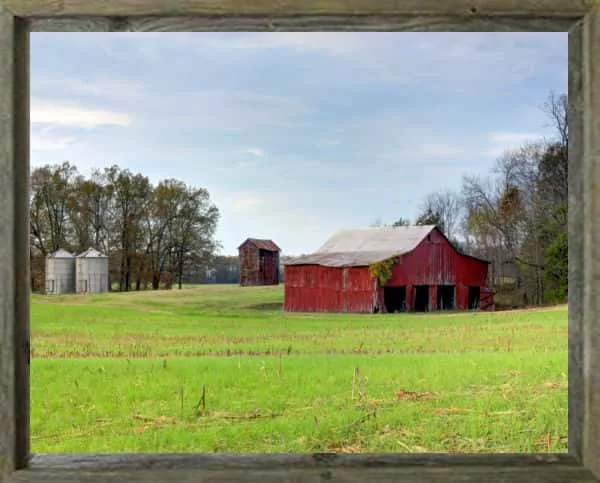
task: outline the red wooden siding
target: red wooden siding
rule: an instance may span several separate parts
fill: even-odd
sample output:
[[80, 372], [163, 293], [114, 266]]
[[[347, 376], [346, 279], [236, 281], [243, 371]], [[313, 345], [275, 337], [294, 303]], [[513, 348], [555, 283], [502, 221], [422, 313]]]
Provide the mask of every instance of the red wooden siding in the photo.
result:
[[285, 297], [284, 310], [289, 311], [326, 312], [372, 312], [375, 298], [374, 283], [366, 267], [347, 267], [343, 268], [325, 267], [313, 265], [293, 265], [285, 267]]
[[265, 243], [255, 243], [251, 241], [247, 241], [239, 247], [240, 273], [240, 286], [246, 286], [269, 285], [275, 285], [279, 284], [279, 252], [265, 249], [260, 247], [266, 246]]
[[[460, 254], [439, 231], [433, 230], [414, 250], [402, 256], [394, 268], [388, 286], [406, 286], [406, 306], [412, 311], [416, 285], [429, 285], [429, 310], [437, 310], [437, 285], [455, 285], [455, 304], [457, 309], [468, 309], [469, 287], [481, 287], [481, 309], [493, 309], [493, 292], [487, 288], [488, 263]], [[376, 305], [383, 309], [383, 289], [371, 278], [368, 267], [325, 267], [317, 265], [286, 265], [285, 270], [285, 295], [284, 310], [289, 311], [328, 312], [355, 312], [372, 313]]]

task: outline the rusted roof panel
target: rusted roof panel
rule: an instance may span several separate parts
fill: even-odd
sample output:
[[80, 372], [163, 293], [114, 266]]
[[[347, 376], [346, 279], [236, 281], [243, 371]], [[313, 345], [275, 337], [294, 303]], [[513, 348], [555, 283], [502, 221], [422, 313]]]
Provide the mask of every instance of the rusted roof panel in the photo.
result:
[[282, 251], [272, 240], [260, 239], [248, 238], [245, 242], [241, 244], [239, 248], [240, 248], [247, 243], [251, 243], [259, 249], [271, 251]]
[[339, 267], [362, 266], [366, 266], [372, 263], [385, 260], [394, 256], [401, 255], [396, 251], [362, 251], [360, 252], [339, 252], [335, 253], [321, 252], [317, 252], [313, 254], [297, 257], [286, 261], [283, 265], [319, 265], [329, 267]]

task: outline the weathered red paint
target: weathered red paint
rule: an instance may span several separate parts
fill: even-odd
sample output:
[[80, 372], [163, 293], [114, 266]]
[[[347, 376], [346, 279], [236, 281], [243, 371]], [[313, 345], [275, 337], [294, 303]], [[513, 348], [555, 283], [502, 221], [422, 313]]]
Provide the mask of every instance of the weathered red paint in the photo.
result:
[[268, 285], [275, 285], [279, 284], [279, 248], [276, 244], [269, 240], [265, 240], [247, 239], [239, 248], [240, 272], [240, 285], [245, 286]]
[[285, 310], [290, 311], [323, 312], [372, 312], [375, 294], [374, 283], [368, 271], [361, 267], [352, 267], [336, 268], [313, 265], [294, 265], [285, 267]]
[[[393, 269], [392, 277], [385, 286], [406, 286], [406, 306], [412, 311], [416, 285], [429, 285], [429, 310], [437, 310], [437, 285], [455, 285], [455, 304], [457, 309], [468, 309], [469, 287], [479, 287], [481, 291], [481, 309], [493, 310], [493, 292], [487, 287], [488, 263], [459, 253], [442, 234], [439, 230], [435, 229], [412, 251], [403, 255]], [[285, 269], [285, 295], [284, 310], [289, 311], [326, 312], [355, 312], [372, 313], [377, 305], [383, 310], [383, 289], [372, 279], [368, 267], [326, 267], [315, 265], [287, 265]]]

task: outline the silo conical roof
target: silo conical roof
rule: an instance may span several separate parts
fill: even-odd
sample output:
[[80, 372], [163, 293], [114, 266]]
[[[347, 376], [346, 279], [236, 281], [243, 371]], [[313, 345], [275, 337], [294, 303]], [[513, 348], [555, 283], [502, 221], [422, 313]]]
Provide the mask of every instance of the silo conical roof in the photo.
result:
[[61, 258], [68, 259], [75, 258], [73, 254], [72, 254], [66, 250], [62, 249], [60, 249], [48, 255], [47, 254], [47, 258]]
[[89, 249], [83, 252], [76, 257], [79, 258], [108, 258], [103, 254], [97, 250], [93, 248], [89, 248]]

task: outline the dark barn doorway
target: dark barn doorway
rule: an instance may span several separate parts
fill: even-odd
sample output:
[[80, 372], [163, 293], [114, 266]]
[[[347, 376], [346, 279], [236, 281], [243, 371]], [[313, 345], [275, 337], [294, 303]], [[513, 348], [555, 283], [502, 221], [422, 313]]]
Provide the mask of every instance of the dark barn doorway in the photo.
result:
[[425, 285], [421, 285], [419, 286], [415, 286], [414, 311], [419, 312], [429, 311], [429, 286]]
[[469, 296], [468, 303], [469, 309], [478, 309], [480, 305], [480, 287], [469, 287]]
[[406, 286], [398, 286], [396, 287], [384, 287], [384, 302], [385, 308], [387, 313], [404, 312], [406, 309]]
[[455, 307], [455, 285], [439, 285], [437, 289], [437, 306], [438, 310], [453, 310]]

